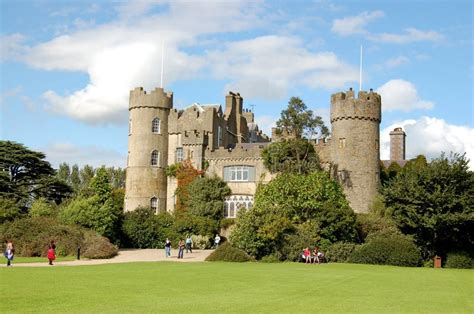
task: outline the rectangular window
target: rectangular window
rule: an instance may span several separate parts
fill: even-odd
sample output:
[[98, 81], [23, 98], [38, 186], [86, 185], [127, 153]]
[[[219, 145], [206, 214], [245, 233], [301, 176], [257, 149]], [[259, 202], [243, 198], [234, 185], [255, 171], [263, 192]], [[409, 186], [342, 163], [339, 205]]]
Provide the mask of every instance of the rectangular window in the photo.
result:
[[344, 138], [339, 138], [339, 148], [345, 148], [346, 146], [346, 139]]
[[222, 140], [222, 127], [220, 126], [218, 126], [218, 146], [222, 146], [223, 145]]
[[243, 182], [254, 181], [255, 179], [255, 167], [251, 166], [227, 166], [229, 167], [224, 167], [224, 181], [237, 182]]
[[375, 149], [379, 149], [379, 141], [377, 140], [375, 140]]
[[178, 147], [177, 149], [176, 147], [176, 162], [178, 163], [183, 161], [184, 159], [184, 152], [182, 147]]

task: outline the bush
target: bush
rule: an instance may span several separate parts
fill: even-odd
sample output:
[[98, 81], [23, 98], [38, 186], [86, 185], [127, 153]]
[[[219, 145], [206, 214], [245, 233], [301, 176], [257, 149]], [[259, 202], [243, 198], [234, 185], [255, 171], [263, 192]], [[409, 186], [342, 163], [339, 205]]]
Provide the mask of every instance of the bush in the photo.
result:
[[58, 211], [56, 206], [51, 202], [50, 202], [44, 198], [40, 198], [36, 200], [35, 200], [32, 205], [29, 211], [29, 215], [32, 217], [52, 217], [57, 216]]
[[106, 238], [98, 235], [94, 232], [86, 232], [85, 235], [83, 244], [85, 248], [83, 251], [82, 255], [87, 258], [94, 259], [106, 259], [111, 258], [117, 255], [118, 251], [117, 247], [110, 243], [110, 241]]
[[279, 255], [280, 253], [283, 260], [298, 261], [300, 256], [303, 249], [310, 246], [312, 247], [318, 243], [320, 239], [319, 235], [320, 231], [319, 225], [315, 222], [311, 221], [308, 221], [304, 223], [296, 226], [296, 232], [285, 236], [282, 246], [278, 249]]
[[276, 254], [272, 254], [270, 255], [264, 256], [260, 261], [264, 263], [276, 263], [280, 262], [280, 259], [278, 255]]
[[76, 226], [64, 225], [55, 219], [48, 217], [29, 217], [2, 224], [0, 230], [0, 241], [4, 242], [7, 239], [12, 240], [15, 246], [16, 255], [28, 257], [33, 256], [46, 256], [49, 243], [53, 239], [56, 244], [56, 255], [61, 256], [76, 255], [78, 246], [81, 246], [83, 252], [87, 251], [94, 242], [101, 243], [102, 246], [106, 246], [105, 242], [111, 245], [106, 238], [102, 238], [95, 232]]
[[3, 197], [0, 197], [0, 224], [8, 221], [12, 221], [22, 216], [21, 210], [16, 201], [12, 199]]
[[[173, 224], [173, 220], [172, 216], [166, 213], [155, 215], [154, 211], [149, 208], [138, 208], [135, 210], [125, 214], [122, 226], [122, 231], [125, 237], [124, 241], [129, 247], [138, 248], [162, 248], [166, 237], [169, 237], [169, 229]], [[174, 242], [175, 238], [171, 238], [172, 242]]]
[[333, 244], [327, 249], [326, 254], [326, 258], [328, 262], [333, 262], [342, 263], [349, 262], [350, 260], [351, 255], [354, 251], [356, 247], [356, 244], [352, 243], [340, 242], [338, 242]]
[[215, 235], [218, 231], [219, 222], [210, 218], [198, 216], [195, 216], [185, 212], [181, 212], [176, 214], [174, 223], [173, 230], [178, 234], [183, 236], [187, 234], [198, 234], [202, 235], [211, 236]]
[[445, 266], [445, 267], [450, 268], [472, 269], [474, 268], [474, 254], [460, 251], [461, 252], [452, 252], [447, 254], [447, 260]]
[[206, 258], [206, 261], [215, 261], [238, 262], [246, 262], [254, 260], [247, 254], [243, 250], [233, 247], [228, 241], [218, 247], [217, 249]]
[[419, 266], [421, 259], [420, 252], [410, 237], [400, 234], [378, 234], [370, 238], [368, 242], [357, 247], [351, 255], [350, 261], [354, 263], [387, 265], [404, 266]]
[[223, 229], [227, 229], [232, 226], [235, 225], [235, 219], [233, 218], [225, 218], [220, 221], [220, 228]]
[[381, 217], [374, 214], [368, 214], [357, 214], [357, 226], [359, 237], [360, 242], [366, 242], [366, 239], [369, 235], [377, 233], [400, 233], [394, 222], [388, 217]]
[[193, 248], [198, 249], [204, 250], [205, 249], [209, 249], [211, 246], [211, 238], [207, 236], [197, 235], [192, 235], [191, 237], [193, 245]]

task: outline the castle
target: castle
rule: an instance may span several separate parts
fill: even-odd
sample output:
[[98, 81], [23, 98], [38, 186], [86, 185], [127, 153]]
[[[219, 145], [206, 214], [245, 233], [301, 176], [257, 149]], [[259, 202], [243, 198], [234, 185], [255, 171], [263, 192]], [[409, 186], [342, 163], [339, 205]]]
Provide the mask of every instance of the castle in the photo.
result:
[[[239, 207], [252, 208], [257, 184], [269, 182], [273, 176], [264, 166], [261, 151], [274, 140], [279, 140], [276, 132], [272, 131], [272, 140], [262, 133], [255, 122], [253, 112], [243, 109], [243, 98], [237, 93], [230, 92], [225, 98], [225, 108], [218, 104], [203, 105], [195, 103], [183, 110], [173, 109], [173, 94], [165, 92], [162, 88], [157, 88], [148, 94], [141, 87], [130, 91], [129, 113], [130, 111], [125, 204], [125, 210], [130, 211], [140, 207], [150, 207], [157, 212], [174, 210], [176, 202], [175, 195], [177, 179], [166, 175], [165, 168], [169, 165], [188, 159], [197, 170], [205, 170], [206, 174], [219, 176], [226, 181], [233, 194], [225, 200], [224, 217], [235, 218]], [[331, 138], [313, 142], [322, 163], [330, 167], [333, 176], [340, 181], [352, 208], [357, 212], [367, 212], [379, 186], [380, 154], [379, 126], [381, 121], [381, 96], [372, 91], [360, 91], [356, 98], [351, 87], [350, 91], [337, 93], [331, 96]], [[401, 128], [396, 128], [391, 134], [391, 159], [399, 162], [405, 159], [405, 134]]]

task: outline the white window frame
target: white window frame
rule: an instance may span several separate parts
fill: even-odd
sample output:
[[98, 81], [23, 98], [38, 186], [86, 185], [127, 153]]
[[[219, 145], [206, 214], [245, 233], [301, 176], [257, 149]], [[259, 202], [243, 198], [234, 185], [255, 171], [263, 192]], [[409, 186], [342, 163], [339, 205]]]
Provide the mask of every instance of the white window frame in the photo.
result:
[[176, 162], [178, 162], [178, 163], [183, 161], [184, 159], [184, 151], [183, 147], [177, 147], [176, 150]]
[[159, 118], [157, 117], [155, 117], [152, 121], [152, 133], [156, 134], [160, 134], [161, 132], [161, 122]]
[[155, 213], [156, 214], [160, 213], [159, 212], [159, 199], [155, 196], [153, 196], [150, 200], [150, 207]]
[[229, 170], [230, 172], [230, 181], [233, 182], [248, 182], [249, 180], [249, 167], [247, 166], [231, 166]]
[[239, 195], [235, 194], [237, 195], [233, 195], [226, 197], [224, 204], [224, 217], [227, 218], [236, 218], [237, 216], [238, 211], [242, 208], [244, 208], [249, 209], [253, 207], [254, 199], [255, 198], [251, 195]]

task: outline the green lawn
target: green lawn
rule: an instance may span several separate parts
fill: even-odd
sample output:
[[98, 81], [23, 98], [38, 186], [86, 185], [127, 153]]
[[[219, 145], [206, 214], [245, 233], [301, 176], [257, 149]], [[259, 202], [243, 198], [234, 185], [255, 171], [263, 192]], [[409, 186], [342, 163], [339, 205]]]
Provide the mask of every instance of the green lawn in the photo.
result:
[[189, 263], [155, 262], [88, 266], [25, 268], [21, 267], [1, 268], [0, 293], [0, 312], [101, 313], [106, 312], [127, 313], [131, 312], [144, 313], [222, 313], [226, 312], [253, 313], [259, 312], [278, 313], [336, 312], [383, 313], [474, 313], [474, 270], [439, 269], [341, 264], [310, 265], [291, 263], [274, 264], [254, 263]]

